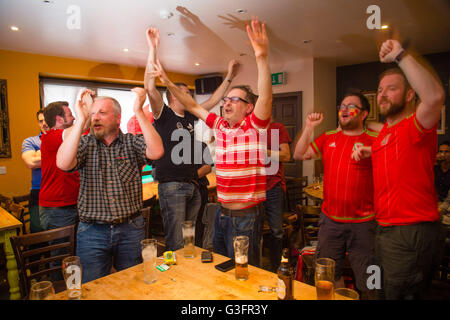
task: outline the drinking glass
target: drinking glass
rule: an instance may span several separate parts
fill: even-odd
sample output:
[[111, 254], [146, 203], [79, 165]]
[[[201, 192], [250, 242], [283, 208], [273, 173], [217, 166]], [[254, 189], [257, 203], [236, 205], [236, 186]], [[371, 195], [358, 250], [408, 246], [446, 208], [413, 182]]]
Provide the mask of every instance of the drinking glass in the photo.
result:
[[68, 300], [80, 300], [82, 293], [82, 268], [80, 258], [77, 256], [70, 256], [62, 260], [62, 270], [67, 289]]
[[325, 258], [320, 258], [316, 260], [315, 267], [315, 283], [317, 295], [317, 300], [333, 300], [334, 290], [335, 261], [333, 259]]
[[359, 300], [359, 293], [354, 290], [347, 288], [339, 288], [334, 290], [335, 296], [335, 300]]
[[238, 236], [234, 238], [235, 265], [235, 278], [238, 280], [247, 280], [249, 275], [248, 268], [248, 258], [249, 236]]
[[30, 293], [30, 300], [53, 300], [55, 296], [55, 292], [52, 283], [49, 281], [42, 281], [36, 283], [31, 286]]
[[156, 267], [157, 253], [157, 239], [145, 239], [141, 241], [142, 255], [143, 259], [144, 281], [145, 283], [149, 284], [153, 283], [157, 281]]
[[184, 243], [184, 257], [189, 258], [191, 258], [195, 257], [195, 222], [193, 221], [186, 221], [182, 223], [182, 231]]

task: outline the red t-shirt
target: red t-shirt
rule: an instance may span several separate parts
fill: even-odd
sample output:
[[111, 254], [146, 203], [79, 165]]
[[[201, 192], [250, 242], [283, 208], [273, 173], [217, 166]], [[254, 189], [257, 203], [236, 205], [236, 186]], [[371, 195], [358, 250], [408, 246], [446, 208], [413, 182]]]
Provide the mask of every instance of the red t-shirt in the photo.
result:
[[372, 166], [370, 158], [357, 161], [351, 158], [352, 153], [356, 145], [370, 146], [376, 140], [376, 133], [365, 131], [361, 135], [353, 136], [344, 135], [342, 131], [328, 131], [315, 140], [311, 145], [317, 155], [322, 157], [324, 169], [324, 186], [322, 210], [328, 217], [335, 221], [349, 223], [358, 223], [371, 220], [375, 218], [373, 195], [373, 187]]
[[64, 130], [60, 129], [52, 129], [41, 135], [41, 170], [42, 174], [41, 181], [41, 188], [39, 196], [39, 205], [46, 207], [59, 207], [73, 205], [77, 204], [78, 200], [79, 186], [79, 176], [78, 172], [69, 173], [61, 170], [56, 166], [56, 156], [59, 148], [63, 141], [62, 134]]
[[435, 191], [433, 166], [437, 155], [437, 138], [436, 127], [426, 130], [418, 123], [415, 113], [389, 128], [386, 123], [372, 146], [372, 160], [374, 172], [374, 180], [376, 219], [380, 225], [407, 225], [429, 221], [435, 221], [439, 219], [437, 207], [437, 195]]
[[[136, 134], [142, 134], [142, 130], [137, 119], [136, 115], [133, 115], [129, 120], [127, 123], [127, 132], [135, 135]], [[154, 121], [153, 115], [152, 113], [149, 109], [149, 105], [145, 105], [147, 106], [144, 106], [143, 111], [146, 116], [152, 124]]]
[[266, 200], [266, 177], [265, 173], [266, 143], [261, 142], [260, 134], [266, 134], [270, 119], [264, 121], [257, 118], [253, 113], [231, 128], [228, 122], [222, 117], [218, 117], [215, 113], [210, 113], [206, 119], [206, 123], [210, 128], [214, 129], [216, 140], [216, 174], [218, 201], [222, 203], [232, 203], [261, 202]]
[[[284, 143], [290, 143], [291, 140], [287, 131], [284, 125], [280, 123], [272, 122], [274, 123], [270, 123], [267, 133], [267, 149], [271, 150], [272, 135], [276, 138], [275, 130], [278, 130], [278, 146]], [[285, 192], [286, 190], [286, 186], [284, 174], [284, 170], [282, 162], [278, 162], [278, 170], [276, 174], [270, 175], [268, 171], [267, 173], [266, 190], [269, 190], [279, 183]], [[265, 168], [270, 168], [271, 167], [270, 163]], [[271, 132], [274, 131], [274, 133]], [[265, 170], [271, 170], [267, 169]]]

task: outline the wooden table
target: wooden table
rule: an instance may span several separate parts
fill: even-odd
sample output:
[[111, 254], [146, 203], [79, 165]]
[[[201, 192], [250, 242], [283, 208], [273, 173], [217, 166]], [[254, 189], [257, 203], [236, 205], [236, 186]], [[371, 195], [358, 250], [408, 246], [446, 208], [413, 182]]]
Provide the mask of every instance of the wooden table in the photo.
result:
[[305, 194], [311, 199], [315, 201], [323, 201], [323, 183], [316, 183], [314, 184], [308, 185], [308, 186], [304, 188]]
[[[235, 279], [235, 269], [224, 273], [214, 268], [215, 265], [225, 261], [228, 257], [213, 253], [213, 263], [203, 263], [199, 260], [203, 249], [196, 247], [196, 257], [189, 259], [183, 257], [183, 249], [176, 251], [176, 255], [178, 264], [170, 266], [170, 269], [164, 272], [157, 271], [159, 280], [152, 284], [143, 283], [143, 264], [138, 265], [87, 283], [82, 285], [82, 300], [241, 300], [245, 299], [252, 300], [277, 300], [277, 292], [258, 292], [261, 285], [276, 287], [278, 276], [274, 273], [249, 265], [249, 279], [245, 281], [239, 281]], [[315, 287], [294, 280], [294, 297], [298, 300], [316, 300], [316, 295]], [[67, 300], [67, 295], [65, 291], [57, 294], [55, 299]]]
[[[143, 199], [144, 201], [150, 199], [154, 196], [156, 195], [157, 200], [158, 198], [158, 182], [154, 181], [156, 182], [152, 182], [144, 184], [143, 185]], [[208, 189], [209, 192], [215, 192], [216, 188], [216, 177], [215, 173], [209, 173], [207, 176], [209, 182]]]
[[19, 286], [19, 275], [16, 261], [12, 246], [10, 241], [10, 237], [17, 235], [17, 229], [20, 229], [22, 227], [22, 223], [0, 206], [0, 243], [3, 243], [7, 264], [6, 262], [7, 272], [7, 277], [10, 289], [10, 300], [17, 300], [21, 298]]

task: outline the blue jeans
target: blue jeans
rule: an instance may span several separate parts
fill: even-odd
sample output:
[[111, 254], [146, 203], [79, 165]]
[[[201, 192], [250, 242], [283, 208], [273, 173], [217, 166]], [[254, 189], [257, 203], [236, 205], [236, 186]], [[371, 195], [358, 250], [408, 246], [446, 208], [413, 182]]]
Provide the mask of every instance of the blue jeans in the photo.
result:
[[276, 186], [266, 191], [266, 201], [262, 204], [264, 204], [265, 213], [269, 224], [270, 230], [270, 244], [269, 242], [271, 268], [273, 272], [276, 272], [281, 261], [282, 243], [284, 233], [282, 228], [283, 220], [283, 190], [278, 183]]
[[260, 205], [256, 213], [250, 213], [243, 217], [233, 217], [221, 214], [221, 207], [219, 205], [215, 220], [213, 240], [213, 246], [215, 252], [234, 259], [234, 253], [233, 238], [237, 236], [244, 235], [249, 237], [248, 261], [251, 265], [259, 267], [260, 263], [260, 244], [262, 235], [261, 230], [262, 225], [261, 220], [262, 214]]
[[133, 266], [142, 263], [141, 246], [140, 241], [144, 239], [145, 235], [145, 222], [143, 216], [139, 216], [125, 223], [115, 225], [105, 224], [80, 222], [78, 227], [77, 236], [77, 255], [80, 257], [82, 266], [82, 283], [88, 282], [104, 276], [108, 275], [114, 262], [114, 268], [119, 271]]
[[[41, 226], [44, 230], [48, 230], [76, 224], [78, 221], [78, 213], [76, 205], [71, 206], [59, 207], [44, 207], [40, 206], [39, 209], [40, 222]], [[68, 249], [58, 249], [51, 252], [51, 255], [54, 256], [63, 255], [68, 253]], [[62, 274], [52, 273], [51, 278], [54, 281], [62, 280]], [[64, 242], [64, 239], [60, 239], [48, 243], [51, 245]], [[50, 263], [50, 267], [57, 267], [61, 264], [56, 261]]]
[[196, 221], [201, 204], [201, 196], [197, 186], [191, 183], [179, 182], [166, 182], [162, 183], [159, 183], [158, 188], [159, 199], [164, 226], [166, 245], [166, 251], [174, 251], [184, 247], [182, 232], [182, 223], [187, 220]]

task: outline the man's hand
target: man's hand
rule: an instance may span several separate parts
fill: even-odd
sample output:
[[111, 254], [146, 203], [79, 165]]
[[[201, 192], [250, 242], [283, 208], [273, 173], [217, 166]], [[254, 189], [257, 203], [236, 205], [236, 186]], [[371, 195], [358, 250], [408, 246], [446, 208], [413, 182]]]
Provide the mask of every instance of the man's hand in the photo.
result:
[[136, 87], [130, 90], [135, 93], [136, 93], [136, 97], [133, 107], [134, 114], [140, 111], [142, 111], [142, 107], [145, 102], [146, 98], [146, 91], [144, 88], [140, 87]]
[[307, 117], [306, 122], [306, 126], [313, 128], [317, 127], [323, 120], [323, 113], [310, 113]]
[[256, 58], [261, 57], [268, 57], [268, 40], [265, 23], [261, 25], [257, 18], [251, 20], [251, 25], [247, 25], [247, 33], [253, 48]]
[[228, 67], [227, 77], [231, 80], [236, 76], [238, 70], [240, 65], [238, 61], [234, 59], [230, 61], [229, 60]]
[[149, 48], [153, 48], [155, 50], [159, 47], [160, 39], [159, 29], [157, 28], [148, 28], [146, 32], [147, 39], [147, 43], [149, 47]]
[[380, 49], [379, 56], [381, 62], [385, 63], [389, 63], [394, 61], [394, 60], [397, 56], [403, 49], [400, 43], [396, 40], [388, 40], [384, 42], [383, 43]]
[[89, 89], [85, 89], [87, 90], [84, 90], [80, 97], [82, 106], [86, 106], [89, 110], [90, 109], [93, 103], [94, 98], [96, 97], [96, 93], [93, 91]]
[[370, 157], [372, 152], [371, 147], [372, 146], [356, 146], [351, 156], [351, 158], [355, 160], [355, 161], [359, 161], [363, 159], [368, 158]]
[[150, 76], [156, 78], [158, 76], [161, 82], [161, 83], [167, 86], [170, 80], [162, 67], [159, 60], [157, 60], [156, 63], [152, 63], [154, 70], [150, 72]]

